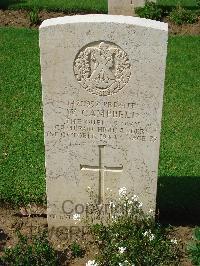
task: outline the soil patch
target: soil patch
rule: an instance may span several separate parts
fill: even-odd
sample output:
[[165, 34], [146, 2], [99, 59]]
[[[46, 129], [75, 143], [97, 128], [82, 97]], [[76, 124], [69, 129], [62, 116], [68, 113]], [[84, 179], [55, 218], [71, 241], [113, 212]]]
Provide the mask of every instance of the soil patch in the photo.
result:
[[[0, 26], [20, 27], [33, 28], [37, 28], [40, 26], [38, 25], [31, 25], [29, 17], [29, 11], [23, 10], [0, 10]], [[191, 24], [177, 25], [170, 22], [166, 19], [164, 19], [164, 21], [169, 23], [169, 33], [175, 35], [200, 35], [200, 16], [199, 19], [197, 23], [193, 24]], [[76, 15], [74, 14], [69, 14], [62, 12], [48, 12], [44, 10], [39, 12], [39, 17], [40, 21], [40, 25], [44, 20], [52, 18], [65, 16], [68, 15]], [[86, 13], [81, 13], [84, 14]]]
[[[18, 210], [5, 206], [0, 208], [0, 256], [2, 255], [5, 247], [10, 247], [14, 246], [17, 242], [16, 230], [20, 230], [21, 234], [32, 235], [43, 229], [47, 229], [46, 208], [39, 206], [32, 206], [30, 210], [22, 208]], [[194, 227], [188, 226], [181, 226], [177, 227], [173, 227], [172, 236], [179, 240], [180, 246], [183, 251], [183, 257], [180, 265], [185, 266], [192, 266], [192, 265], [187, 258], [185, 250], [188, 243], [192, 238], [192, 234]], [[76, 266], [84, 266], [88, 260], [94, 259], [94, 255], [96, 251], [95, 246], [90, 243], [91, 238], [83, 237], [81, 244], [85, 244], [84, 245], [86, 249], [86, 254], [84, 258], [71, 261], [70, 264], [66, 261], [66, 257], [62, 255], [63, 265]], [[59, 242], [57, 241], [52, 243], [58, 252], [60, 248]]]
[[[46, 208], [39, 206], [32, 206], [31, 208], [27, 208], [13, 209], [9, 207], [5, 206], [6, 207], [0, 207], [0, 258], [3, 254], [4, 248], [10, 248], [14, 246], [18, 241], [16, 232], [19, 231], [24, 235], [28, 235], [30, 237], [48, 228], [46, 214]], [[85, 266], [87, 261], [93, 259], [96, 251], [94, 245], [88, 245], [88, 248], [85, 244], [86, 251], [84, 258], [76, 259], [70, 259], [70, 263], [69, 260], [70, 256], [70, 252], [68, 252], [67, 245], [65, 247], [66, 250], [63, 253], [63, 249], [61, 246], [58, 238], [51, 238], [51, 241], [54, 247], [57, 251], [59, 255], [60, 259], [62, 263], [61, 265], [74, 266]], [[81, 241], [82, 246], [87, 242], [86, 236], [83, 241]]]
[[167, 19], [164, 19], [164, 22], [167, 22], [169, 25], [169, 33], [170, 33], [174, 35], [200, 35], [200, 16], [197, 22], [193, 24], [189, 24], [177, 25], [168, 21]]

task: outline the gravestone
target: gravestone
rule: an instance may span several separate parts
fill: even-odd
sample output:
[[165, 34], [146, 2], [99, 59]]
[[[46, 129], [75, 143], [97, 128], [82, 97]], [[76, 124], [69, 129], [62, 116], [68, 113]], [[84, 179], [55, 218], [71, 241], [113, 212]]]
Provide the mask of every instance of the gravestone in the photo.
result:
[[90, 201], [91, 192], [96, 196], [98, 205], [106, 206], [110, 197], [119, 198], [119, 189], [125, 186], [128, 192], [138, 195], [145, 211], [151, 209], [155, 210], [161, 122], [168, 32], [166, 23], [131, 17], [102, 15], [85, 15], [83, 16], [69, 16], [47, 20], [42, 23], [40, 30], [41, 65], [45, 143], [46, 176], [47, 181], [48, 219], [49, 227], [72, 226], [76, 223], [80, 216], [84, 217], [87, 205]]
[[[134, 9], [138, 7], [142, 7], [145, 5], [146, 1], [147, 0], [108, 0], [108, 14], [113, 15], [119, 15], [134, 16], [135, 14], [135, 13]], [[156, 0], [151, 0], [151, 2], [156, 2]]]
[[134, 15], [134, 11], [133, 0], [108, 0], [108, 14], [113, 15], [121, 15], [132, 16]]

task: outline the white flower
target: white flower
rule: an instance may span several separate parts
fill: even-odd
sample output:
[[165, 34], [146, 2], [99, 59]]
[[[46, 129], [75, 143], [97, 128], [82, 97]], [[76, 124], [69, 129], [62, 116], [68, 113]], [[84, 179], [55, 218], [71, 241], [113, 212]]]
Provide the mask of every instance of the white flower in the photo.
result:
[[137, 202], [139, 203], [138, 207], [139, 209], [142, 208], [143, 204], [142, 202]]
[[113, 221], [115, 221], [117, 217], [116, 215], [112, 215], [111, 217]]
[[119, 253], [122, 254], [123, 254], [126, 249], [126, 247], [119, 247]]
[[134, 202], [132, 200], [128, 200], [128, 204], [132, 205], [131, 204]]
[[126, 195], [127, 191], [126, 187], [123, 187], [119, 189], [119, 196], [122, 197]]
[[152, 214], [154, 212], [153, 209], [149, 209], [149, 214]]
[[151, 233], [151, 230], [147, 230], [149, 231], [145, 231], [143, 234], [143, 236], [148, 237], [150, 241], [154, 240], [155, 239], [155, 235]]
[[143, 204], [142, 202], [139, 202], [138, 208], [142, 208]]
[[109, 206], [115, 208], [115, 206], [114, 202], [110, 201], [109, 204]]
[[80, 214], [74, 214], [73, 216], [73, 220], [78, 221], [80, 221]]
[[134, 195], [131, 199], [134, 201], [138, 201], [138, 199], [139, 199], [137, 195]]
[[124, 263], [119, 263], [119, 266], [126, 266], [130, 265], [131, 266], [135, 266], [135, 264], [131, 264], [126, 260], [125, 259]]
[[143, 236], [147, 236], [148, 235], [148, 231], [145, 231], [143, 234]]
[[149, 237], [150, 242], [151, 241], [155, 239], [155, 238], [154, 234], [150, 234]]
[[171, 239], [171, 243], [175, 244], [179, 244], [178, 243], [177, 239]]
[[91, 260], [93, 261], [89, 260], [86, 264], [86, 266], [98, 266], [98, 264], [94, 261], [96, 260]]

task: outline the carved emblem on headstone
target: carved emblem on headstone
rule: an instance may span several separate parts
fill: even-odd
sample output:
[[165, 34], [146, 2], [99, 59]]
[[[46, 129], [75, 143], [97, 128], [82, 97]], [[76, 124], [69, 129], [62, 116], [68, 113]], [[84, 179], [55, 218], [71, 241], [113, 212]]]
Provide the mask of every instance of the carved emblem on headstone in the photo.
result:
[[131, 74], [130, 67], [130, 63], [127, 54], [120, 47], [113, 43], [107, 42], [99, 42], [91, 43], [81, 49], [77, 55], [74, 61], [74, 70], [75, 76], [78, 81], [84, 89], [85, 88], [88, 92], [96, 95], [103, 96], [113, 95], [122, 89], [128, 82], [130, 78]]

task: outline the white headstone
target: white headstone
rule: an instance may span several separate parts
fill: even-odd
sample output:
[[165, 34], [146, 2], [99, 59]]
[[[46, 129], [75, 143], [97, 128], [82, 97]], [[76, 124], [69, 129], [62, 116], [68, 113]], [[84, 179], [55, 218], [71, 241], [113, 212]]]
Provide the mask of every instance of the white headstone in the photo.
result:
[[98, 203], [106, 204], [112, 189], [112, 197], [118, 198], [118, 191], [121, 187], [125, 187], [133, 194], [137, 194], [144, 205], [144, 210], [155, 209], [156, 203], [157, 180], [161, 122], [167, 48], [168, 31], [165, 23], [132, 17], [101, 15], [86, 15], [82, 16], [70, 16], [47, 20], [43, 22], [40, 28], [41, 67], [42, 79], [45, 140], [48, 211], [48, 220], [49, 226], [64, 226], [74, 224], [73, 215], [79, 213], [84, 216], [86, 205], [89, 201], [88, 187], [97, 195]]
[[134, 13], [133, 0], [108, 0], [108, 14], [113, 15], [120, 15], [133, 16]]
[[[134, 16], [135, 14], [135, 8], [139, 7], [143, 7], [145, 5], [146, 1], [147, 0], [108, 0], [108, 14], [113, 15], [119, 15]], [[151, 0], [151, 2], [156, 2], [156, 0]]]

